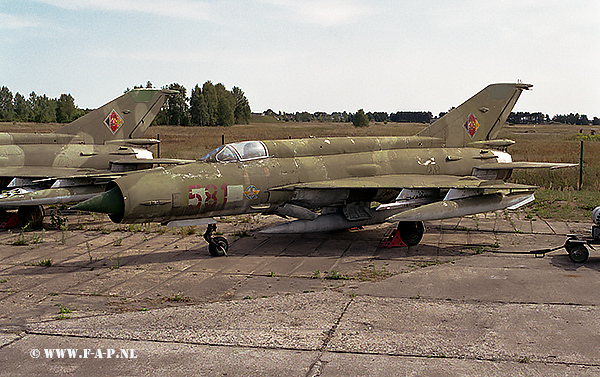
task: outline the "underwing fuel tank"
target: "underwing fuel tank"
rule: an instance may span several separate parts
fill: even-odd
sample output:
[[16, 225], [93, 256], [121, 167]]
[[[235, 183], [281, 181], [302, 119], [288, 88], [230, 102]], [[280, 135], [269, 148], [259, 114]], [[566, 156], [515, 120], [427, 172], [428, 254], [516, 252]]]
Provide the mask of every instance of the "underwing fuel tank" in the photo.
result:
[[324, 232], [347, 229], [351, 228], [379, 223], [385, 221], [385, 215], [381, 213], [376, 213], [374, 217], [366, 220], [350, 221], [341, 213], [337, 213], [333, 214], [321, 215], [313, 220], [296, 220], [267, 228], [261, 231], [261, 233], [268, 234], [288, 234], [305, 233]]
[[261, 233], [270, 234], [283, 234], [306, 233], [341, 230], [361, 226], [376, 224], [386, 221], [391, 222], [419, 221], [434, 220], [464, 216], [484, 212], [517, 207], [531, 202], [534, 198], [532, 192], [522, 192], [507, 195], [500, 193], [488, 194], [465, 198], [435, 202], [401, 212], [391, 210], [375, 211], [370, 219], [355, 221], [350, 221], [341, 213], [322, 215], [313, 220], [297, 220], [275, 226], [262, 230]]

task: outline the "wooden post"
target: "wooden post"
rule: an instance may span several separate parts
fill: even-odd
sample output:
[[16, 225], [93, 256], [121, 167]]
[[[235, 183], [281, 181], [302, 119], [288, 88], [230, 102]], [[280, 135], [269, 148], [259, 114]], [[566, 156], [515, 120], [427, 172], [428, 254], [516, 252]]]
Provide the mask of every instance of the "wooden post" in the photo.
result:
[[581, 140], [580, 147], [580, 152], [579, 171], [579, 185], [578, 189], [580, 192], [582, 188], [583, 168], [583, 140]]

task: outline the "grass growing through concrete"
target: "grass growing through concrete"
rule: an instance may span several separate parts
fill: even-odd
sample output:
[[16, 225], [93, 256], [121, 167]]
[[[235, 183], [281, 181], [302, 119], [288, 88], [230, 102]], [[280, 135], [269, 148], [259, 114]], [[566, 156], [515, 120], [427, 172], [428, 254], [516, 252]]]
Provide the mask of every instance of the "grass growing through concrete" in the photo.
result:
[[395, 275], [388, 271], [385, 266], [380, 266], [382, 267], [378, 268], [373, 264], [371, 264], [356, 274], [356, 279], [363, 281], [379, 281], [387, 279], [389, 277]]

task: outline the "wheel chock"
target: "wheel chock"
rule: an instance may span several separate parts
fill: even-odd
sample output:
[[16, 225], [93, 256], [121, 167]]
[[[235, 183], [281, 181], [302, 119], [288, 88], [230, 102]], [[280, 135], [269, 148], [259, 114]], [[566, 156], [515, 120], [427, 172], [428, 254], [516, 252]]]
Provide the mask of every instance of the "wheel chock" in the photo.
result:
[[380, 244], [381, 249], [382, 248], [386, 248], [388, 249], [394, 247], [402, 247], [407, 246], [402, 240], [400, 236], [400, 233], [398, 229], [394, 229], [396, 230], [393, 230], [389, 237]]

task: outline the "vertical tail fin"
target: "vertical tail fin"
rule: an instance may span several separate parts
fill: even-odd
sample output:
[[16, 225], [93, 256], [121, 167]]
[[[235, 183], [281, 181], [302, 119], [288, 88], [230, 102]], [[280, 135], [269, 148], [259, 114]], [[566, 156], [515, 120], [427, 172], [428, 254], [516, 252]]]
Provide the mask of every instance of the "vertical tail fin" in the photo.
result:
[[55, 133], [75, 135], [84, 134], [86, 142], [90, 137], [94, 144], [101, 144], [110, 140], [136, 138], [140, 138], [151, 124], [166, 100], [166, 96], [176, 93], [176, 91], [155, 89], [134, 89], [78, 119], [55, 131]]
[[455, 108], [423, 130], [417, 135], [440, 138], [444, 140], [447, 147], [463, 147], [472, 142], [494, 139], [504, 124], [523, 90], [528, 90], [532, 84], [514, 83], [516, 84], [491, 84], [456, 108]]

